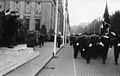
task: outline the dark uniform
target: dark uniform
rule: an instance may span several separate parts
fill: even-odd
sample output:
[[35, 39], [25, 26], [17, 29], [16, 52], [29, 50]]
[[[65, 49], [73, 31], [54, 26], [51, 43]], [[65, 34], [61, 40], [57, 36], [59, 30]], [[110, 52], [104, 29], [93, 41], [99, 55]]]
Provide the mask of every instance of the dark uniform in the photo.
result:
[[78, 48], [80, 52], [82, 57], [85, 58], [86, 56], [86, 48], [87, 44], [86, 46], [87, 39], [87, 35], [82, 35], [78, 37], [78, 42], [79, 44]]
[[94, 34], [95, 35], [91, 35], [90, 38], [90, 43], [92, 44], [91, 49], [91, 53], [92, 51], [91, 55], [95, 60], [98, 56], [99, 51], [98, 53], [98, 51], [97, 44], [99, 36], [98, 36]]
[[78, 44], [78, 48], [80, 52], [82, 57], [84, 57], [83, 54], [83, 45], [82, 45], [84, 42], [84, 36], [80, 35], [82, 36], [79, 36], [77, 42], [78, 40], [79, 46]]
[[43, 46], [42, 45], [42, 35], [40, 33], [38, 40], [39, 47]]
[[120, 51], [120, 36], [117, 36], [115, 40], [114, 41], [114, 57], [115, 63], [117, 66], [118, 62], [118, 59]]
[[93, 45], [93, 41], [91, 40], [91, 36], [88, 36], [86, 40], [86, 45], [85, 49], [86, 57], [86, 63], [90, 63], [91, 58], [93, 54], [93, 47], [94, 49]]
[[74, 36], [72, 34], [70, 37], [70, 46], [72, 46], [74, 41]]
[[78, 52], [79, 48], [78, 50], [79, 43], [78, 42], [78, 37], [74, 36], [72, 41], [73, 41], [74, 54], [74, 58], [77, 58]]
[[41, 45], [44, 46], [45, 38], [45, 34], [41, 34]]
[[102, 49], [102, 53], [103, 63], [104, 65], [107, 58], [107, 55], [110, 43], [110, 39], [109, 36], [104, 36], [100, 39], [100, 43], [103, 45]]
[[59, 34], [57, 37], [57, 47], [60, 48], [61, 42], [61, 36]]
[[103, 54], [102, 56], [103, 51], [102, 53], [104, 46], [104, 44], [103, 43], [98, 41], [96, 45], [97, 54], [97, 58], [98, 57], [102, 58]]
[[[2, 29], [3, 29], [4, 33], [3, 35], [4, 43], [5, 46], [11, 47], [12, 41], [13, 38], [18, 29], [17, 16], [13, 15], [8, 15], [6, 16], [5, 17], [5, 18]], [[14, 13], [16, 12], [11, 12], [11, 14]]]
[[92, 44], [90, 42], [90, 37], [86, 36], [88, 35], [82, 35], [84, 36], [80, 36], [78, 39], [79, 45], [79, 49], [82, 57], [86, 59], [86, 63], [90, 63], [91, 55], [91, 46]]

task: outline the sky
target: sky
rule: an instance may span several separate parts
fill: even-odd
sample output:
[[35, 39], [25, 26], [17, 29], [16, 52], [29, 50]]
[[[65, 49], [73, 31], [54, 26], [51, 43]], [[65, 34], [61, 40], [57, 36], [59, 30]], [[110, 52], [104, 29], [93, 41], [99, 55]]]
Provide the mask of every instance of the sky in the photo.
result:
[[[79, 25], [81, 23], [88, 23], [92, 22], [95, 18], [100, 18], [98, 17], [102, 18], [104, 13], [106, 4], [106, 0], [68, 0], [68, 8], [70, 19], [70, 26], [77, 25]], [[117, 10], [120, 10], [120, 0], [107, 0], [108, 10], [110, 15], [115, 14], [113, 13]]]

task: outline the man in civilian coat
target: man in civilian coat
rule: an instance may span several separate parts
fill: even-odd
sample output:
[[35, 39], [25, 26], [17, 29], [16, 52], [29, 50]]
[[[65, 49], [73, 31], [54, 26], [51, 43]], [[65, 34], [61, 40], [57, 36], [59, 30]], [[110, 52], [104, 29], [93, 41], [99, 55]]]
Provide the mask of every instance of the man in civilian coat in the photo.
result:
[[18, 27], [17, 20], [17, 16], [15, 15], [15, 11], [11, 11], [11, 13], [5, 17], [4, 24], [3, 28], [2, 28], [4, 32], [4, 36], [3, 34], [5, 46], [10, 47], [12, 43], [12, 39], [15, 33], [16, 31], [17, 33]]

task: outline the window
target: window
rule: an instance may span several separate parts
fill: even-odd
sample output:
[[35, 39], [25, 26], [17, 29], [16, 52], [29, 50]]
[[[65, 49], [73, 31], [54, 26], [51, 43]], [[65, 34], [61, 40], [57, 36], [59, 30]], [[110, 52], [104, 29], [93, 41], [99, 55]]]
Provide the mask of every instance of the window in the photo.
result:
[[35, 22], [35, 26], [36, 24], [35, 29], [36, 30], [40, 30], [40, 19], [36, 19]]
[[36, 8], [35, 13], [37, 14], [41, 14], [41, 3], [40, 2], [36, 2]]
[[25, 4], [25, 13], [30, 14], [31, 8], [30, 2], [28, 0]]
[[3, 11], [4, 9], [4, 2], [0, 2], [0, 11]]
[[25, 18], [25, 25], [27, 26], [25, 26], [28, 31], [29, 29], [29, 25], [30, 19], [29, 18]]
[[20, 9], [20, 2], [19, 1], [15, 1], [14, 3], [15, 11], [19, 11]]

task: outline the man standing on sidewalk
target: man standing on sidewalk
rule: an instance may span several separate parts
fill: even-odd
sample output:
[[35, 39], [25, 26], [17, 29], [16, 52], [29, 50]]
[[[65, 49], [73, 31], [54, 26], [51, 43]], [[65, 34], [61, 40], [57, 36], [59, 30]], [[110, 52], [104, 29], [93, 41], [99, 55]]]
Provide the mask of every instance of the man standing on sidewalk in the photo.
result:
[[61, 33], [59, 33], [57, 37], [57, 47], [60, 48], [61, 42]]

